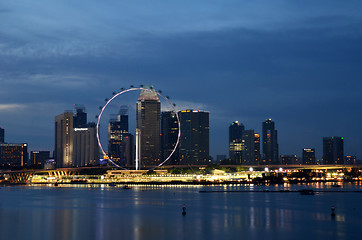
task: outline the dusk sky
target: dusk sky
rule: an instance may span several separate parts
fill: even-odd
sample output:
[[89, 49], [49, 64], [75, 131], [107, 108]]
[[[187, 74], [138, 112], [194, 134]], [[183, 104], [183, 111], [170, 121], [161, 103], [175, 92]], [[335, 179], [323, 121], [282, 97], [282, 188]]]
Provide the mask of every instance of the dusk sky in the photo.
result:
[[246, 128], [261, 133], [261, 123], [268, 118], [274, 119], [278, 132], [279, 154], [301, 154], [303, 147], [314, 147], [318, 158], [322, 156], [322, 138], [326, 136], [344, 136], [345, 154], [362, 156], [362, 0], [295, 1], [291, 0], [197, 1], [157, 1], [142, 0], [136, 1], [114, 0], [102, 1], [88, 0], [36, 1], [13, 0], [0, 2], [0, 126], [5, 129], [5, 141], [13, 143], [27, 142], [30, 150], [54, 150], [54, 117], [77, 104], [86, 104], [89, 121], [94, 121], [100, 105], [115, 92], [130, 86], [151, 85], [169, 95], [179, 110], [186, 108], [194, 108], [210, 112], [210, 155], [228, 154], [228, 127], [235, 119], [244, 124]]

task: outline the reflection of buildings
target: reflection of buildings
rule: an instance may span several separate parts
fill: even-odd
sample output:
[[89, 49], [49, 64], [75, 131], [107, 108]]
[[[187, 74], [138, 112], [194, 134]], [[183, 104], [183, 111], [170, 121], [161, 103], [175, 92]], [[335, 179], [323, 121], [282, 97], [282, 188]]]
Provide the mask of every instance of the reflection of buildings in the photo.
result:
[[238, 121], [234, 121], [229, 127], [229, 156], [231, 163], [237, 164], [241, 164], [242, 162], [242, 157], [243, 147], [242, 140], [242, 136], [244, 129], [244, 125], [239, 123]]
[[181, 125], [181, 129], [180, 148], [179, 152], [180, 156], [180, 165], [196, 164], [207, 164], [209, 159], [209, 114], [210, 113], [196, 110], [184, 110], [179, 112], [179, 114]]
[[25, 143], [20, 144], [0, 143], [0, 166], [12, 166], [10, 167], [17, 166], [23, 166], [27, 165], [28, 157], [27, 144]]
[[150, 87], [150, 90], [142, 90], [140, 94], [136, 108], [137, 129], [136, 130], [136, 161], [139, 162], [135, 164], [139, 167], [142, 165], [143, 166], [157, 165], [160, 161], [160, 146], [161, 142], [160, 137], [160, 101], [157, 94], [153, 88], [154, 87]]
[[311, 148], [304, 148], [302, 154], [302, 158], [304, 166], [305, 165], [312, 165], [316, 164], [315, 153], [315, 149]]
[[323, 163], [326, 164], [344, 164], [344, 154], [343, 137], [337, 137], [331, 136], [333, 137], [324, 137], [323, 140]]
[[72, 111], [67, 111], [55, 117], [55, 148], [54, 157], [58, 168], [59, 167], [67, 167], [84, 166], [98, 163], [99, 159], [99, 153], [96, 135], [96, 128], [95, 124], [86, 124], [87, 120], [87, 115], [84, 107], [76, 106], [76, 112], [74, 116]]
[[[170, 155], [174, 148], [176, 144], [178, 137], [179, 130], [178, 123], [176, 115], [176, 113], [171, 111], [166, 111], [168, 112], [162, 112], [161, 117], [161, 159], [164, 160]], [[170, 165], [174, 165], [179, 163], [179, 155], [178, 151], [179, 147], [177, 149], [171, 157], [166, 164]]]
[[134, 142], [133, 135], [129, 133], [128, 124], [128, 108], [122, 107], [118, 115], [112, 117], [109, 122], [108, 127], [108, 154], [111, 159], [116, 163], [120, 165], [133, 165], [133, 150]]
[[44, 166], [45, 162], [50, 159], [50, 151], [31, 151], [30, 156], [30, 165], [37, 165]]
[[270, 119], [268, 119], [262, 123], [263, 153], [263, 164], [278, 164], [280, 163], [279, 158], [279, 154], [277, 136], [277, 130], [275, 130], [275, 123]]

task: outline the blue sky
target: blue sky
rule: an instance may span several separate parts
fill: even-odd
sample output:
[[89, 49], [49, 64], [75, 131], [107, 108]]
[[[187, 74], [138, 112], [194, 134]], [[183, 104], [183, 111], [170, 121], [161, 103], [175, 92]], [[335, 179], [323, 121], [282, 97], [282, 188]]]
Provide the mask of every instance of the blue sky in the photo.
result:
[[40, 0], [30, 3], [24, 0], [13, 0], [0, 2], [0, 126], [5, 128], [7, 142], [28, 142], [31, 149], [52, 150], [54, 143], [54, 117], [78, 103], [86, 104], [90, 121], [98, 112], [98, 108], [111, 93], [132, 85], [152, 85], [169, 95], [179, 108], [196, 108], [210, 112], [210, 149], [212, 155], [227, 153], [227, 134], [230, 123], [236, 120], [243, 123], [247, 129], [254, 129], [260, 133], [262, 121], [269, 117], [275, 121], [279, 136], [280, 154], [300, 154], [303, 147], [314, 147], [319, 158], [322, 153], [322, 136], [343, 136], [345, 140], [345, 153], [362, 157], [362, 128], [360, 122], [362, 115], [362, 43], [362, 2], [333, 0], [323, 1], [264, 0], [246, 1], [123, 1], [68, 0], [58, 1]]

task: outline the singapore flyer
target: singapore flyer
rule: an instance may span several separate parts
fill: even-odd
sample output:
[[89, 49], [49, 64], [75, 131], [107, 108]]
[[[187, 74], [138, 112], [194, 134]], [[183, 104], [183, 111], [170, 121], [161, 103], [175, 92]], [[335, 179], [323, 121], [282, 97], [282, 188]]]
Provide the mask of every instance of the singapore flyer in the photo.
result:
[[[130, 92], [140, 92], [140, 98], [137, 100], [140, 100], [141, 96], [152, 96], [152, 98], [156, 99], [160, 102], [158, 99], [160, 98], [164, 100], [169, 106], [171, 110], [176, 117], [178, 127], [177, 140], [174, 147], [169, 155], [165, 159], [161, 159], [148, 170], [152, 170], [159, 167], [160, 167], [166, 163], [172, 156], [175, 152], [179, 144], [181, 133], [181, 129], [180, 120], [178, 115], [175, 109], [175, 104], [171, 103], [168, 96], [166, 97], [161, 94], [161, 91], [157, 91], [152, 87], [145, 87], [142, 85], [139, 87], [134, 87], [132, 86], [128, 89], [121, 89], [119, 93], [113, 92], [113, 96], [109, 99], [105, 99], [106, 103], [100, 108], [100, 112], [98, 116], [96, 116], [97, 120], [96, 129], [96, 135], [99, 147], [102, 153], [111, 164], [118, 168], [129, 170], [121, 165], [116, 163], [110, 154], [106, 152], [103, 147], [100, 134], [101, 122], [102, 117], [106, 109], [110, 104], [113, 101], [120, 96]], [[136, 152], [134, 161], [135, 169], [140, 171], [141, 167], [142, 159], [148, 156], [141, 155], [141, 151], [144, 146], [141, 142], [141, 134], [139, 129], [136, 129]], [[141, 108], [144, 109], [144, 107]]]

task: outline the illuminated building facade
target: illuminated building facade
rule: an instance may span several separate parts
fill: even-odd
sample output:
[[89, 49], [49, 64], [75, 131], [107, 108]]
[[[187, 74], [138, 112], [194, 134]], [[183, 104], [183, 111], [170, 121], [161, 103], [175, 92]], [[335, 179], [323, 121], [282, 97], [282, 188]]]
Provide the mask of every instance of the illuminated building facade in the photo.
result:
[[302, 157], [303, 165], [314, 165], [316, 164], [315, 153], [315, 149], [311, 148], [304, 148], [302, 153]]
[[209, 157], [209, 112], [200, 111], [196, 110], [184, 110], [179, 112], [179, 114], [181, 125], [181, 129], [180, 148], [179, 152], [180, 156], [180, 165], [203, 165], [208, 163]]
[[74, 162], [73, 157], [73, 141], [74, 137], [73, 124], [73, 112], [67, 111], [55, 117], [55, 149], [54, 156], [56, 163], [57, 168], [67, 167], [72, 167]]
[[357, 157], [355, 156], [347, 155], [349, 156], [345, 156], [345, 164], [350, 165], [356, 165], [357, 163]]
[[[175, 147], [178, 138], [178, 134], [179, 130], [177, 118], [176, 113], [172, 111], [168, 111], [166, 112], [162, 112], [161, 117], [161, 152], [162, 160], [165, 160], [171, 153]], [[177, 148], [177, 149], [171, 157], [166, 163], [168, 165], [175, 165], [179, 164], [179, 154], [178, 149], [180, 148]]]
[[5, 141], [5, 130], [4, 129], [0, 127], [0, 143], [4, 143]]
[[25, 143], [20, 144], [0, 143], [0, 166], [5, 167], [16, 167], [23, 166], [27, 165], [28, 159], [28, 153], [27, 149], [28, 145]]
[[76, 105], [75, 114], [71, 111], [67, 111], [55, 117], [55, 143], [54, 158], [56, 162], [56, 167], [60, 168], [69, 167], [76, 167], [85, 166], [98, 163], [99, 159], [99, 151], [98, 142], [96, 136], [96, 125], [93, 123], [84, 124], [87, 122], [87, 115], [84, 107], [78, 107], [81, 105]]
[[96, 135], [96, 125], [93, 123], [88, 125], [84, 128], [73, 128], [73, 135], [74, 136], [73, 143], [73, 162], [72, 166], [77, 167], [93, 165], [97, 164], [99, 160], [99, 150], [98, 143]]
[[246, 165], [259, 165], [260, 163], [260, 138], [259, 134], [255, 133], [254, 130], [243, 130], [242, 137], [242, 160], [241, 164]]
[[134, 140], [133, 135], [129, 133], [128, 124], [128, 107], [122, 106], [118, 115], [112, 117], [109, 122], [108, 127], [108, 154], [111, 159], [117, 164], [122, 166], [129, 165], [127, 166], [133, 165], [134, 145]]
[[334, 136], [330, 137], [324, 137], [323, 140], [323, 164], [335, 164], [340, 165], [344, 164], [344, 146], [343, 137], [337, 137]]
[[50, 159], [50, 151], [31, 151], [30, 154], [30, 165], [37, 166], [44, 166], [45, 162]]
[[260, 159], [261, 161], [260, 154], [260, 135], [258, 133], [254, 133], [254, 153], [255, 161], [255, 165], [260, 165]]
[[137, 123], [136, 132], [136, 138], [137, 136], [136, 142], [137, 146], [136, 159], [137, 163], [135, 164], [139, 167], [144, 166], [154, 166], [160, 163], [160, 147], [161, 143], [160, 134], [160, 112], [161, 104], [157, 94], [153, 87], [149, 87], [149, 90], [142, 90], [138, 99], [136, 107], [136, 119]]
[[300, 165], [303, 163], [299, 160], [301, 159], [298, 159], [297, 155], [281, 155], [281, 161], [283, 165]]
[[263, 153], [263, 159], [262, 163], [271, 165], [280, 164], [279, 157], [279, 150], [277, 136], [277, 130], [275, 130], [275, 122], [270, 119], [268, 119], [262, 123]]
[[236, 164], [242, 164], [243, 160], [242, 159], [242, 155], [244, 147], [242, 141], [242, 137], [244, 129], [245, 129], [243, 124], [242, 124], [237, 121], [234, 121], [229, 127], [229, 156], [231, 163]]

